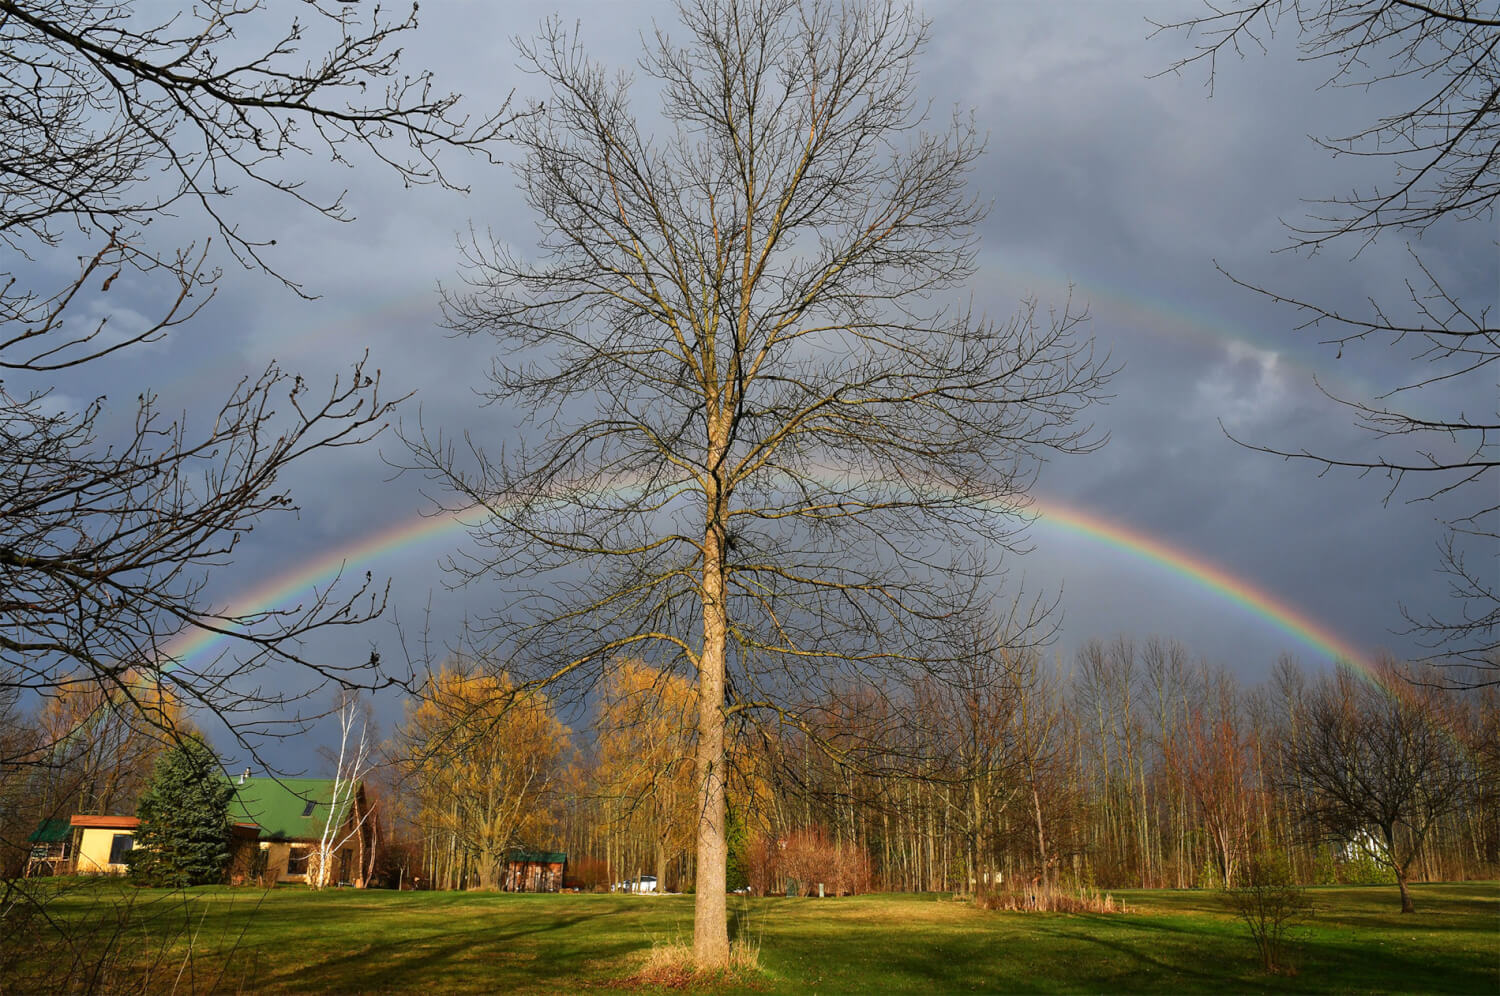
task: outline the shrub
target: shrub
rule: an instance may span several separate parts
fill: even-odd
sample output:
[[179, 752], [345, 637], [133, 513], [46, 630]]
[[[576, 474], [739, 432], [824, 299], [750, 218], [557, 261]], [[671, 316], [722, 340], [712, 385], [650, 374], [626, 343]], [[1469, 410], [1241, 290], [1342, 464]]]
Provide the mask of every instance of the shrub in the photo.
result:
[[750, 841], [746, 851], [746, 873], [750, 890], [756, 895], [765, 896], [775, 891], [780, 875], [778, 841], [765, 834], [757, 834]]
[[590, 891], [607, 891], [610, 885], [608, 865], [602, 860], [591, 857], [584, 857], [568, 864], [564, 887]]
[[1341, 884], [1356, 885], [1387, 885], [1396, 884], [1397, 876], [1391, 867], [1365, 852], [1358, 852], [1349, 858], [1337, 864], [1338, 878]]
[[1292, 927], [1310, 917], [1311, 906], [1302, 887], [1294, 883], [1289, 865], [1284, 855], [1278, 852], [1264, 852], [1249, 860], [1243, 872], [1241, 885], [1224, 893], [1226, 904], [1249, 929], [1266, 972], [1291, 975], [1296, 971], [1288, 958]]
[[869, 891], [873, 877], [871, 860], [865, 849], [851, 843], [832, 841], [821, 828], [814, 827], [794, 831], [785, 838], [784, 847], [778, 846], [781, 874], [795, 881], [804, 895], [815, 895], [821, 882], [827, 895], [853, 895]]

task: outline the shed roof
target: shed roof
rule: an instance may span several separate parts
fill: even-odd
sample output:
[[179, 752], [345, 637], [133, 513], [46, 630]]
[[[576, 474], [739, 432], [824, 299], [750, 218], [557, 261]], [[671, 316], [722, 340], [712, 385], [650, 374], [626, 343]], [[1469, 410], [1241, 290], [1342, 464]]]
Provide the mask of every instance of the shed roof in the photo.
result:
[[133, 816], [93, 814], [78, 814], [70, 818], [71, 826], [77, 828], [92, 829], [96, 828], [109, 829], [134, 830], [140, 826], [140, 818]]
[[28, 842], [39, 844], [59, 843], [68, 839], [71, 832], [71, 824], [69, 819], [65, 817], [50, 817], [41, 821], [36, 830], [26, 837]]
[[[335, 782], [331, 779], [249, 777], [232, 781], [235, 793], [229, 804], [229, 818], [232, 823], [252, 823], [259, 826], [261, 838], [276, 840], [302, 840], [319, 838], [328, 824], [329, 812], [333, 799]], [[343, 824], [353, 793], [349, 793], [341, 801], [340, 811], [333, 822], [335, 826]]]
[[517, 863], [566, 864], [566, 852], [560, 852], [522, 851], [511, 851], [508, 857], [508, 862]]

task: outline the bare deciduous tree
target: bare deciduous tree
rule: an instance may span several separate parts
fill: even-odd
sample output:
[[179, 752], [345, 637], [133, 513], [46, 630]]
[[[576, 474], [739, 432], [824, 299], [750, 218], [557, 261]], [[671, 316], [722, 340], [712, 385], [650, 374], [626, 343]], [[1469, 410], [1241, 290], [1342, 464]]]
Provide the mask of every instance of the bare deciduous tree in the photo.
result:
[[327, 816], [318, 841], [309, 857], [305, 881], [315, 891], [337, 884], [350, 870], [339, 857], [348, 845], [354, 845], [355, 853], [350, 877], [357, 887], [365, 887], [375, 856], [366, 852], [365, 840], [373, 841], [375, 822], [365, 796], [364, 782], [374, 766], [369, 717], [356, 695], [341, 691], [335, 713], [340, 731], [338, 751], [333, 760], [333, 781]]
[[672, 663], [695, 680], [698, 805], [695, 958], [705, 968], [726, 963], [725, 727], [734, 718], [819, 698], [816, 685], [933, 661], [929, 630], [978, 599], [1002, 551], [1020, 550], [1030, 486], [1046, 454], [1089, 451], [1100, 441], [1080, 418], [1108, 377], [1070, 302], [1049, 316], [1032, 302], [999, 324], [938, 299], [972, 275], [981, 208], [965, 185], [983, 144], [969, 122], [929, 131], [913, 75], [926, 26], [895, 2], [848, 6], [819, 0], [684, 0], [679, 6], [685, 44], [660, 29], [641, 64], [662, 99], [661, 122], [641, 122], [630, 107], [630, 80], [593, 63], [556, 22], [521, 52], [548, 91], [516, 125], [519, 183], [540, 221], [540, 254], [530, 260], [499, 238], [475, 239], [468, 256], [467, 289], [446, 297], [452, 329], [499, 339], [491, 398], [524, 406], [530, 417], [524, 444], [495, 457], [472, 439], [463, 455], [444, 437], [415, 439], [416, 463], [456, 491], [455, 506], [486, 510], [480, 558], [455, 564], [463, 579], [534, 578], [537, 589], [514, 600], [495, 618], [496, 659], [530, 660], [532, 680], [588, 687], [622, 654]]
[[167, 212], [199, 211], [241, 262], [270, 270], [264, 252], [276, 242], [226, 213], [230, 197], [241, 184], [272, 190], [334, 219], [350, 218], [340, 193], [317, 194], [286, 164], [320, 153], [339, 163], [355, 151], [373, 153], [408, 183], [447, 183], [437, 158], [444, 148], [483, 148], [505, 123], [504, 109], [471, 125], [457, 110], [458, 96], [437, 91], [430, 71], [411, 72], [399, 62], [401, 41], [416, 28], [416, 6], [399, 19], [351, 5], [304, 4], [288, 22], [272, 14], [261, 0], [208, 0], [183, 11], [142, 11], [134, 0], [0, 0], [0, 90], [5, 96], [5, 128], [0, 131], [0, 234], [13, 249], [58, 245], [69, 228], [109, 238], [105, 256], [113, 265], [160, 266], [198, 278], [181, 260], [153, 253], [141, 230]]
[[[1328, 213], [1311, 219], [1308, 227], [1294, 229], [1307, 246], [1350, 234], [1369, 241], [1386, 229], [1401, 228], [1421, 231], [1440, 220], [1489, 219], [1500, 187], [1500, 93], [1497, 89], [1496, 60], [1500, 45], [1500, 10], [1473, 0], [1245, 0], [1225, 5], [1211, 4], [1209, 14], [1176, 23], [1155, 25], [1157, 31], [1184, 31], [1196, 40], [1193, 53], [1175, 63], [1169, 71], [1178, 72], [1195, 63], [1207, 62], [1210, 86], [1219, 56], [1229, 53], [1240, 56], [1249, 48], [1263, 51], [1278, 25], [1290, 17], [1302, 59], [1327, 67], [1330, 84], [1392, 91], [1398, 100], [1409, 101], [1352, 134], [1324, 137], [1319, 144], [1337, 154], [1378, 157], [1394, 163], [1394, 184], [1316, 202]], [[1425, 84], [1407, 94], [1393, 84], [1407, 77], [1419, 77]]]
[[[217, 411], [172, 420], [151, 392], [139, 394], [133, 426], [99, 399], [79, 406], [69, 400], [68, 374], [166, 334], [201, 314], [218, 276], [207, 246], [217, 238], [241, 264], [298, 284], [267, 261], [275, 237], [233, 213], [233, 192], [247, 187], [269, 192], [335, 220], [349, 219], [340, 193], [321, 194], [304, 183], [298, 166], [321, 156], [341, 163], [358, 152], [386, 162], [405, 183], [447, 183], [436, 158], [443, 149], [477, 150], [497, 135], [504, 113], [468, 124], [426, 72], [402, 73], [398, 43], [415, 25], [415, 13], [394, 20], [347, 5], [301, 4], [298, 17], [286, 22], [256, 0], [208, 0], [176, 13], [145, 9], [131, 0], [0, 1], [0, 241], [12, 253], [0, 278], [0, 500], [0, 693], [95, 687], [147, 727], [164, 725], [134, 690], [165, 683], [188, 707], [207, 708], [234, 725], [238, 709], [273, 705], [244, 674], [271, 660], [290, 662], [319, 680], [373, 683], [375, 659], [321, 667], [299, 655], [298, 640], [316, 627], [356, 623], [378, 613], [384, 598], [368, 577], [354, 592], [324, 593], [294, 610], [242, 614], [205, 598], [206, 572], [229, 562], [241, 536], [271, 512], [294, 508], [279, 478], [310, 453], [358, 443], [380, 432], [393, 406], [363, 360], [323, 393], [273, 364], [238, 383]], [[191, 630], [232, 636], [242, 657], [176, 670], [168, 641]], [[155, 314], [139, 323], [87, 317], [112, 287], [125, 286]], [[155, 238], [168, 215], [185, 219], [200, 241], [184, 246]], [[81, 251], [78, 270], [57, 263]]]
[[1473, 769], [1459, 748], [1442, 690], [1416, 685], [1403, 688], [1403, 677], [1389, 661], [1374, 670], [1374, 681], [1362, 679], [1346, 668], [1312, 687], [1285, 747], [1284, 770], [1293, 782], [1287, 788], [1301, 794], [1304, 826], [1311, 834], [1347, 844], [1354, 842], [1373, 844], [1373, 854], [1397, 876], [1403, 914], [1415, 910], [1408, 888], [1408, 869], [1437, 821], [1469, 797]]
[[[1362, 248], [1386, 232], [1425, 236], [1442, 227], [1492, 222], [1500, 187], [1500, 8], [1468, 0], [1247, 0], [1226, 5], [1210, 4], [1206, 15], [1156, 28], [1187, 33], [1197, 44], [1170, 72], [1206, 62], [1210, 85], [1219, 56], [1266, 48], [1277, 27], [1292, 19], [1302, 58], [1327, 67], [1329, 83], [1391, 94], [1393, 110], [1352, 134], [1326, 137], [1319, 143], [1336, 154], [1388, 160], [1393, 176], [1386, 185], [1314, 201], [1310, 219], [1292, 227], [1293, 247], [1315, 251], [1335, 240], [1354, 240]], [[1481, 289], [1478, 303], [1450, 290], [1411, 245], [1412, 268], [1403, 303], [1372, 301], [1364, 314], [1290, 297], [1231, 276], [1236, 283], [1298, 309], [1301, 330], [1316, 328], [1338, 352], [1373, 343], [1408, 350], [1413, 372], [1402, 384], [1370, 400], [1326, 394], [1383, 444], [1376, 458], [1265, 445], [1251, 447], [1270, 454], [1385, 476], [1388, 501], [1413, 477], [1410, 501], [1429, 501], [1457, 491], [1471, 496], [1469, 507], [1451, 521], [1439, 547], [1440, 569], [1459, 608], [1449, 615], [1403, 611], [1411, 632], [1433, 649], [1433, 659], [1455, 654], [1464, 665], [1479, 665], [1481, 680], [1495, 682], [1500, 631], [1500, 589], [1495, 571], [1500, 552], [1500, 502], [1495, 501], [1500, 410], [1494, 406], [1494, 368], [1500, 357], [1500, 328], [1494, 324], [1492, 286]]]
[[1221, 672], [1211, 678], [1205, 702], [1195, 703], [1188, 713], [1182, 737], [1167, 749], [1167, 764], [1180, 774], [1195, 803], [1222, 888], [1234, 889], [1241, 866], [1253, 856], [1255, 789], [1247, 762], [1250, 755], [1241, 727], [1238, 691], [1230, 674]]

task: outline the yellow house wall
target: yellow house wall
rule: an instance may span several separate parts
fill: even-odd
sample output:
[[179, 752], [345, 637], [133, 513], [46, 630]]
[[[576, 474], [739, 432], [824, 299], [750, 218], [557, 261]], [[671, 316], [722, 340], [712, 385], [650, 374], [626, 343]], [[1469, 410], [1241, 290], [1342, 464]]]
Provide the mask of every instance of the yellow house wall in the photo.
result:
[[76, 854], [76, 869], [79, 874], [123, 874], [128, 870], [124, 864], [109, 864], [109, 858], [114, 836], [123, 833], [134, 836], [132, 831], [113, 828], [82, 828], [79, 844]]
[[[279, 882], [301, 882], [305, 880], [305, 875], [299, 874], [288, 874], [287, 868], [293, 845], [286, 842], [274, 841], [262, 844], [268, 852], [267, 865], [268, 869], [274, 869], [277, 873]], [[299, 851], [305, 850], [305, 845], [299, 847]]]

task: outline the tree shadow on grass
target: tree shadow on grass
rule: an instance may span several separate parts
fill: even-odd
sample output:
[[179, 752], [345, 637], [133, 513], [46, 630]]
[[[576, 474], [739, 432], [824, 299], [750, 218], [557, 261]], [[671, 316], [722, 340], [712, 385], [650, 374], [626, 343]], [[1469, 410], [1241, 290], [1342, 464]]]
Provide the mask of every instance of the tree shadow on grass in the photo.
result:
[[[408, 933], [383, 932], [368, 943], [319, 960], [315, 965], [300, 965], [264, 975], [261, 981], [275, 987], [317, 991], [385, 990], [417, 992], [439, 990], [496, 991], [521, 987], [557, 987], [587, 962], [624, 957], [641, 944], [624, 933], [591, 933], [584, 925], [612, 916], [613, 910], [540, 916], [528, 922], [479, 923], [438, 933], [430, 924]], [[568, 932], [576, 932], [578, 943], [569, 944]]]
[[1106, 991], [1135, 988], [1166, 990], [1193, 987], [1201, 991], [1241, 982], [1239, 974], [1227, 968], [1223, 962], [1204, 957], [1204, 953], [1224, 944], [1221, 934], [1164, 918], [1117, 915], [1107, 916], [1038, 916], [1030, 928], [1064, 947], [1107, 948], [1118, 957], [1083, 960], [1110, 970], [1090, 972], [1084, 967], [1057, 981], [1063, 989], [1103, 987]]
[[1073, 944], [1107, 948], [1123, 958], [1101, 959], [1099, 963], [1117, 966], [1113, 972], [1090, 975], [1075, 964], [1066, 988], [1118, 990], [1241, 991], [1248, 985], [1263, 991], [1323, 992], [1370, 991], [1479, 992], [1496, 990], [1497, 972], [1480, 957], [1467, 962], [1454, 959], [1452, 946], [1424, 955], [1415, 939], [1398, 948], [1400, 933], [1386, 924], [1364, 928], [1341, 927], [1341, 932], [1361, 935], [1352, 940], [1338, 940], [1316, 929], [1291, 940], [1291, 952], [1299, 974], [1289, 977], [1262, 973], [1250, 936], [1237, 925], [1210, 926], [1208, 921], [1185, 923], [1168, 918], [1133, 918], [1096, 932], [1088, 921], [1041, 919], [1034, 929]]
[[1472, 959], [1456, 959], [1451, 945], [1424, 952], [1418, 944], [1397, 949], [1400, 937], [1388, 931], [1344, 940], [1316, 936], [1299, 941], [1301, 973], [1296, 982], [1307, 991], [1429, 992], [1477, 993], [1500, 991], [1500, 969], [1496, 963], [1496, 951], [1492, 932], [1486, 950], [1477, 952]]

